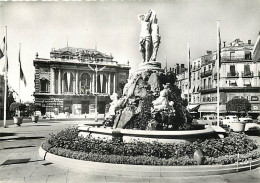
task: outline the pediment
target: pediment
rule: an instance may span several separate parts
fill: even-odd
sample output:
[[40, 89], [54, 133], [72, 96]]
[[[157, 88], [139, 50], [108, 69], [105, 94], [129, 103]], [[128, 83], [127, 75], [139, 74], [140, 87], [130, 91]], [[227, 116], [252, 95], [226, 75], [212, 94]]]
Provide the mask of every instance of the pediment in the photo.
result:
[[63, 55], [72, 55], [72, 52], [68, 51], [65, 51], [59, 54]]

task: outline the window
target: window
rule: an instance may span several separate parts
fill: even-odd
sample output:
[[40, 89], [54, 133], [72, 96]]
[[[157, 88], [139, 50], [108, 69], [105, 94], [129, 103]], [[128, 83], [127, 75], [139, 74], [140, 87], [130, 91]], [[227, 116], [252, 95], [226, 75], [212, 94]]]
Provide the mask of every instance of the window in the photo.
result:
[[236, 59], [235, 58], [235, 52], [230, 52], [230, 60]]
[[195, 81], [196, 75], [195, 71], [193, 74], [193, 81]]
[[209, 64], [208, 69], [211, 70], [211, 65], [210, 66]]
[[251, 56], [251, 52], [249, 51], [245, 51], [245, 60], [252, 60]]
[[248, 76], [251, 75], [250, 68], [250, 66], [248, 65], [244, 65], [244, 76]]
[[230, 75], [232, 76], [236, 76], [235, 65], [230, 65]]
[[49, 92], [49, 81], [47, 79], [43, 78], [40, 80], [40, 91], [45, 93]]
[[80, 93], [83, 94], [88, 94], [90, 91], [90, 81], [91, 79], [89, 74], [85, 73], [81, 75], [81, 80]]

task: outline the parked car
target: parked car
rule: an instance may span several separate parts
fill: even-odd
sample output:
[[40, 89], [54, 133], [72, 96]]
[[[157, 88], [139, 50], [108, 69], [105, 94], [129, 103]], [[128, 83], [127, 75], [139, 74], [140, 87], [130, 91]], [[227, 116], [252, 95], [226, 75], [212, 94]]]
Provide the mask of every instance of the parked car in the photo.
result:
[[243, 117], [239, 118], [239, 120], [240, 122], [251, 123], [253, 122], [253, 119], [249, 117]]
[[[197, 124], [210, 125], [217, 125], [217, 116], [207, 115], [209, 116], [204, 116], [201, 118], [197, 120]], [[220, 121], [220, 126], [222, 123], [222, 118], [220, 115], [219, 119]]]
[[231, 123], [235, 122], [239, 122], [239, 120], [237, 116], [233, 115], [228, 115], [227, 117], [226, 115], [222, 121], [223, 125], [230, 126]]

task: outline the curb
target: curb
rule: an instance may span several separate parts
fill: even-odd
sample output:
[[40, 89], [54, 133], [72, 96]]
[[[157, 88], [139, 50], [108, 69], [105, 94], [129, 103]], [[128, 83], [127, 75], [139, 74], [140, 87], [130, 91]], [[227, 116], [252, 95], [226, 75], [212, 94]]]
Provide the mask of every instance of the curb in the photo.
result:
[[239, 164], [221, 165], [204, 165], [182, 166], [158, 166], [140, 165], [118, 164], [107, 163], [87, 161], [68, 158], [60, 156], [55, 155], [47, 152], [40, 147], [39, 150], [39, 156], [43, 159], [50, 162], [61, 166], [78, 170], [95, 174], [104, 175], [110, 175], [128, 177], [159, 177], [157, 178], [166, 177], [172, 178], [177, 177], [205, 176], [208, 175], [218, 175], [230, 173], [234, 173], [249, 170], [260, 167], [260, 158], [257, 159], [250, 162], [240, 162]]

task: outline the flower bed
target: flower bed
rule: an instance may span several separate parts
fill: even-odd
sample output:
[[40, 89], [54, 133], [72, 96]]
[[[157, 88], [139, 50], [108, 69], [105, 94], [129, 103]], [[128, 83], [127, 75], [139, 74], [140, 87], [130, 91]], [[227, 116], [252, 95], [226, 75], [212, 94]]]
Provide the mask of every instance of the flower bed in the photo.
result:
[[125, 164], [148, 165], [195, 165], [196, 161], [193, 159], [193, 155], [196, 149], [201, 149], [204, 154], [205, 158], [204, 164], [228, 164], [237, 162], [237, 155], [239, 152], [240, 156], [239, 161], [244, 161], [260, 157], [260, 153], [257, 148], [259, 148], [254, 141], [250, 139], [244, 134], [240, 134], [230, 133], [229, 136], [223, 139], [211, 139], [203, 141], [199, 140], [189, 144], [164, 144], [156, 142], [149, 143], [145, 142], [134, 141], [130, 143], [125, 143], [118, 141], [105, 141], [101, 139], [94, 139], [90, 137], [84, 138], [78, 135], [78, 130], [75, 128], [70, 128], [62, 131], [57, 134], [51, 134], [42, 145], [43, 149], [50, 153], [70, 158], [78, 159], [82, 160], [109, 163]]

